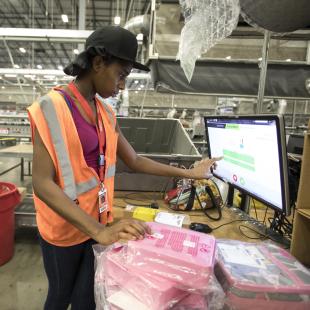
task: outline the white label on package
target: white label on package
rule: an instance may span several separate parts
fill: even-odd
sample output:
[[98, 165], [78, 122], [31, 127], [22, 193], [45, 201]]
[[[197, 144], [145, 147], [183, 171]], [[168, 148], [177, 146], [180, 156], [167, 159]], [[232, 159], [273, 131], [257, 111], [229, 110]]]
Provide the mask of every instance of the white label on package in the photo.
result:
[[186, 240], [183, 242], [183, 246], [190, 247], [194, 248], [196, 245], [196, 243], [188, 240]]
[[107, 301], [121, 309], [126, 310], [134, 309], [137, 310], [148, 310], [149, 308], [145, 305], [143, 304], [133, 296], [130, 294], [126, 292], [121, 290], [108, 297]]
[[126, 211], [130, 211], [134, 210], [135, 206], [131, 205], [128, 204], [128, 206], [127, 204], [125, 209]]
[[224, 259], [227, 263], [239, 264], [258, 268], [266, 268], [266, 267], [263, 263], [262, 265], [261, 259], [264, 257], [260, 254], [257, 258], [256, 255], [259, 251], [253, 247], [249, 247], [250, 251], [249, 252], [247, 247], [231, 245], [223, 244], [218, 244], [218, 246]]
[[164, 235], [157, 232], [156, 232], [151, 235], [151, 236], [157, 239], [163, 239]]
[[156, 216], [154, 221], [158, 223], [169, 225], [177, 227], [182, 227], [183, 222], [185, 218], [185, 215], [179, 214], [175, 214], [164, 212], [159, 212]]

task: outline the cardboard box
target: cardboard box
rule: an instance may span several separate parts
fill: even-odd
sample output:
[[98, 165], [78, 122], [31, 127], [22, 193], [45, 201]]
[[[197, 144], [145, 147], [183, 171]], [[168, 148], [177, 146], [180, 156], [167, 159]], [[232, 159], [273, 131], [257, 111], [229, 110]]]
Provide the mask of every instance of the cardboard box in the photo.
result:
[[294, 221], [293, 233], [291, 245], [291, 253], [301, 262], [310, 268], [310, 190], [309, 192], [310, 184], [310, 121], [309, 121], [307, 133], [305, 135], [304, 146], [302, 160], [301, 173], [298, 193], [296, 209], [296, 215]]

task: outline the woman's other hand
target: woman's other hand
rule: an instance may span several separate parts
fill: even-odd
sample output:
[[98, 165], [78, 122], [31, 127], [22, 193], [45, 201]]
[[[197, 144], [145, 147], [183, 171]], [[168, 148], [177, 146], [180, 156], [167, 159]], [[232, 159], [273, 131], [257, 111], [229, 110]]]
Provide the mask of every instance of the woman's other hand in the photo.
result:
[[105, 245], [110, 245], [120, 240], [120, 239], [127, 240], [140, 240], [144, 238], [145, 234], [151, 234], [151, 230], [147, 224], [141, 221], [136, 220], [132, 219], [123, 219], [110, 226], [107, 226], [101, 230], [98, 234], [97, 238], [95, 238], [98, 243]]

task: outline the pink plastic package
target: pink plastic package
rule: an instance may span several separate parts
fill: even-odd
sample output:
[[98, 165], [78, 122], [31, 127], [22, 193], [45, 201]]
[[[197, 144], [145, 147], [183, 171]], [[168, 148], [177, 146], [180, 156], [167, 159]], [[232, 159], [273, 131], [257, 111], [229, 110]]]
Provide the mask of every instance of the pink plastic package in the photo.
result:
[[207, 289], [209, 277], [213, 273], [215, 249], [216, 242], [213, 236], [185, 229], [177, 228], [152, 222], [148, 224], [152, 230], [152, 234], [140, 241], [128, 241], [127, 258], [127, 263], [131, 270], [139, 269], [141, 271], [156, 275], [177, 282], [179, 287], [183, 289], [189, 288], [202, 290]]
[[126, 267], [125, 259], [126, 251], [126, 247], [117, 248], [108, 252], [104, 264], [104, 268], [106, 276], [109, 280], [112, 280], [124, 290], [130, 293], [145, 305], [151, 310], [158, 310], [170, 308], [175, 304], [188, 295], [188, 292], [179, 289], [175, 287], [175, 283], [169, 280], [145, 273], [136, 273], [130, 272]]
[[227, 306], [232, 309], [245, 310], [251, 309], [252, 310], [266, 309], [271, 310], [303, 310], [310, 309], [310, 272], [285, 250], [277, 246], [270, 243], [262, 243], [256, 244], [230, 240], [221, 241], [217, 240], [218, 254], [218, 259], [215, 269], [215, 274], [227, 295]]

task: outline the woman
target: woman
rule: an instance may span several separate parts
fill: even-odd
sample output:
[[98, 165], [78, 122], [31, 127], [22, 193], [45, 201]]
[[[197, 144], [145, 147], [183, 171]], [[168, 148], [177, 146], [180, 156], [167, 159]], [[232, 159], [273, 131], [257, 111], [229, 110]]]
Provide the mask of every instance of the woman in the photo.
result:
[[114, 96], [125, 87], [125, 80], [133, 67], [149, 71], [147, 67], [136, 62], [137, 42], [134, 35], [121, 27], [108, 26], [93, 32], [86, 41], [85, 51], [78, 55], [75, 61], [65, 68], [64, 72], [77, 78], [64, 87], [54, 89], [36, 102], [28, 109], [31, 125], [34, 149], [33, 160], [33, 190], [45, 270], [49, 281], [49, 289], [44, 309], [66, 309], [70, 303], [72, 309], [95, 309], [93, 286], [94, 274], [92, 244], [97, 242], [107, 246], [121, 239], [130, 240], [142, 239], [146, 233], [150, 233], [148, 226], [141, 222], [129, 219], [123, 220], [111, 225], [105, 226], [112, 221], [112, 212], [116, 153], [131, 169], [141, 172], [158, 175], [200, 179], [205, 177], [216, 159], [205, 160], [189, 171], [161, 164], [137, 155], [120, 131], [112, 110], [95, 96], [97, 92], [103, 98]]

